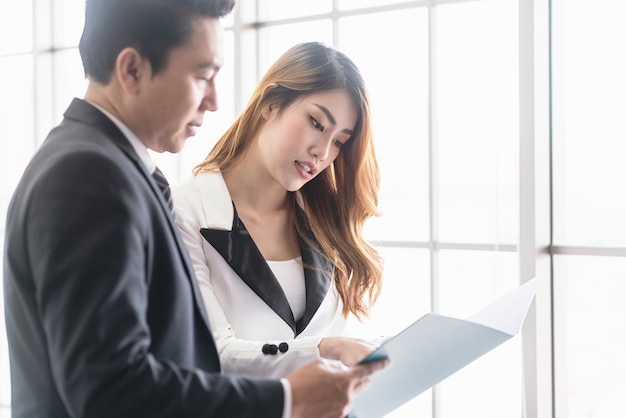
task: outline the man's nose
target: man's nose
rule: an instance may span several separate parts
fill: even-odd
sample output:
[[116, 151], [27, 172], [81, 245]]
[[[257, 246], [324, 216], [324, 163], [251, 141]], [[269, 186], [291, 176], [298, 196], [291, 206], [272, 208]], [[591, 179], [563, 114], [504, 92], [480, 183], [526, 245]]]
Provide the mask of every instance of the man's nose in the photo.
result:
[[213, 80], [209, 83], [207, 83], [205, 94], [201, 104], [201, 110], [215, 112], [218, 108], [218, 100], [216, 87]]

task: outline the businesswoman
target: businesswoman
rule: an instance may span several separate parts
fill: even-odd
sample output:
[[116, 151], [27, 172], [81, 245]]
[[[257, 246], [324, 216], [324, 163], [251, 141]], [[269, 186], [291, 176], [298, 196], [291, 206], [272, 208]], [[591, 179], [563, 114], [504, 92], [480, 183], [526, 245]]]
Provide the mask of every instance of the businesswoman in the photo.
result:
[[355, 364], [375, 347], [371, 342], [341, 336], [348, 315], [364, 318], [381, 288], [382, 260], [378, 253], [362, 237], [362, 228], [366, 220], [376, 214], [379, 173], [373, 145], [368, 97], [362, 77], [353, 62], [341, 52], [319, 43], [303, 43], [295, 46], [282, 55], [262, 78], [245, 109], [204, 160], [194, 170], [190, 179], [172, 188], [177, 223], [190, 253], [225, 372], [259, 376], [283, 376], [302, 363], [320, 356], [340, 360], [349, 365]]

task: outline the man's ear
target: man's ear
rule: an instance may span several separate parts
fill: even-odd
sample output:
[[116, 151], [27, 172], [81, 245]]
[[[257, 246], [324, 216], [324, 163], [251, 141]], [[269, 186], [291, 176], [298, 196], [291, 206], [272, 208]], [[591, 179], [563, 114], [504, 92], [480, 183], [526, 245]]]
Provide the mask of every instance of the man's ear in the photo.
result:
[[143, 77], [149, 76], [147, 67], [148, 61], [143, 58], [135, 48], [126, 48], [118, 54], [116, 62], [116, 76], [120, 84], [124, 90], [130, 93], [139, 93], [140, 79]]

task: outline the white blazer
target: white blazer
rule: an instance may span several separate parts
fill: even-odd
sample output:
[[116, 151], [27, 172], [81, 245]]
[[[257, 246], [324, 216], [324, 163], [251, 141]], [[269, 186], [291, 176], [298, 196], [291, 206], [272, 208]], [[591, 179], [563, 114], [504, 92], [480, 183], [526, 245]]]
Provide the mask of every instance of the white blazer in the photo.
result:
[[[172, 188], [176, 221], [190, 254], [221, 360], [223, 372], [268, 377], [283, 377], [303, 363], [319, 357], [318, 344], [323, 337], [341, 335], [346, 324], [342, 314], [343, 306], [331, 276], [333, 266], [300, 240], [303, 263], [316, 267], [304, 269], [306, 296], [306, 309], [300, 321], [295, 321], [286, 297], [274, 275], [238, 217], [222, 175], [217, 172], [200, 174]], [[272, 350], [284, 342], [287, 346], [287, 352]]]

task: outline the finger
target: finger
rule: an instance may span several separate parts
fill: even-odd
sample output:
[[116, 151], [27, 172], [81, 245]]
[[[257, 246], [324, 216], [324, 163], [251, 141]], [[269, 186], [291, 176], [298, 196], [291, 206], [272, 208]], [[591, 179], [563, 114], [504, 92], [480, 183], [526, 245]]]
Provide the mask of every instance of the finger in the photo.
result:
[[369, 379], [365, 379], [360, 381], [359, 382], [355, 387], [356, 392], [357, 394], [363, 391], [368, 388], [371, 384], [371, 380]]
[[354, 382], [353, 383], [351, 390], [351, 396], [354, 397], [358, 396], [359, 394], [368, 388], [371, 384], [371, 380], [369, 378], [365, 378]]
[[338, 360], [330, 359], [326, 359], [322, 358], [323, 362], [329, 367], [333, 369], [338, 369], [342, 371], [350, 371], [351, 369], [345, 364], [342, 361]]

